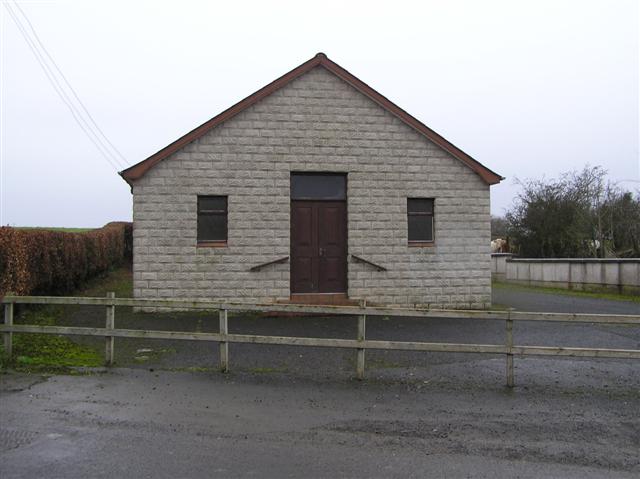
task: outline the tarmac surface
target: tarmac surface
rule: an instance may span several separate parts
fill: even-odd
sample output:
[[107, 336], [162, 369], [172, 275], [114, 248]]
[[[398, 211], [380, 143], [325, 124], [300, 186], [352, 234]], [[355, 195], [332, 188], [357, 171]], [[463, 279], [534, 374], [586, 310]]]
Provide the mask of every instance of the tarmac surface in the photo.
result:
[[[217, 344], [184, 342], [126, 343], [117, 339], [121, 367], [79, 375], [44, 377], [13, 373], [0, 376], [0, 478], [47, 477], [347, 477], [639, 477], [640, 471], [640, 364], [631, 360], [584, 360], [565, 358], [515, 358], [516, 388], [505, 388], [505, 357], [468, 354], [367, 351], [367, 380], [354, 381], [355, 352], [346, 350], [231, 344], [231, 373], [217, 373]], [[497, 321], [382, 319], [367, 322], [368, 338], [472, 342], [502, 342], [505, 324]], [[522, 323], [514, 327], [515, 344], [595, 346], [640, 349], [640, 327]], [[355, 321], [349, 318], [231, 318], [231, 332], [349, 337], [355, 336]], [[575, 312], [638, 313], [638, 303], [554, 295], [496, 288], [494, 302], [522, 309], [568, 308]], [[180, 324], [187, 330], [215, 330], [214, 322], [202, 318], [142, 316], [160, 330]]]
[[640, 302], [624, 301], [579, 295], [555, 294], [540, 289], [497, 284], [493, 288], [492, 297], [493, 303], [507, 305], [517, 310], [524, 311], [571, 313], [610, 314], [640, 314]]

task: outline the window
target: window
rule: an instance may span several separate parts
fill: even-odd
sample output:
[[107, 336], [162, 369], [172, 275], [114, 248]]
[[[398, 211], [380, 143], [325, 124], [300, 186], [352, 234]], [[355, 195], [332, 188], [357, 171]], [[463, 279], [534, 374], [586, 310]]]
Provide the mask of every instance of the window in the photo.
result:
[[346, 200], [346, 174], [325, 173], [291, 173], [291, 188], [290, 192], [292, 200]]
[[198, 244], [225, 245], [227, 240], [227, 196], [198, 196], [197, 240]]
[[408, 226], [408, 238], [409, 244], [418, 245], [426, 243], [432, 243], [434, 240], [434, 199], [416, 198], [407, 198], [407, 204]]

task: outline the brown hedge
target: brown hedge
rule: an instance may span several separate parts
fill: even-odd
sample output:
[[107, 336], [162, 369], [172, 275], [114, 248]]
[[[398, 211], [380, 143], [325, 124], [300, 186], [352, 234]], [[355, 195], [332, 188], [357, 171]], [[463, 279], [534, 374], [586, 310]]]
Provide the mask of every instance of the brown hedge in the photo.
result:
[[18, 229], [10, 227], [0, 227], [0, 296], [10, 292], [21, 295], [55, 295], [69, 293], [83, 284], [87, 279], [101, 274], [114, 267], [132, 259], [132, 224], [123, 222], [112, 222], [101, 228], [81, 233], [73, 233], [40, 229]]

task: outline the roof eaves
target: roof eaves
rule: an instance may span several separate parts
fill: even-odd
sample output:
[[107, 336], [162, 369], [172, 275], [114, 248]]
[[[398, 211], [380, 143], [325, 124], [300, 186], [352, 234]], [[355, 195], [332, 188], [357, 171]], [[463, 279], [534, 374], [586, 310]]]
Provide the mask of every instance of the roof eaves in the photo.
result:
[[491, 170], [457, 147], [433, 130], [404, 110], [387, 98], [339, 65], [329, 59], [325, 56], [320, 63], [324, 67], [359, 91], [386, 110], [393, 114], [406, 124], [425, 136], [453, 156], [467, 165], [480, 176], [486, 182], [491, 185], [496, 184], [505, 178]]
[[127, 183], [132, 184], [156, 164], [203, 135], [220, 124], [261, 100], [313, 68], [320, 63], [321, 58], [327, 58], [325, 54], [319, 54], [295, 68], [232, 106], [226, 110], [200, 125], [159, 151], [142, 161], [118, 173]]
[[318, 53], [314, 57], [275, 80], [211, 119], [192, 130], [164, 148], [142, 161], [118, 173], [130, 186], [156, 164], [203, 135], [220, 124], [271, 94], [318, 65], [322, 66], [334, 74], [408, 125], [425, 136], [437, 145], [468, 166], [490, 185], [498, 183], [505, 178], [486, 167], [378, 92], [346, 70], [331, 60], [323, 53]]

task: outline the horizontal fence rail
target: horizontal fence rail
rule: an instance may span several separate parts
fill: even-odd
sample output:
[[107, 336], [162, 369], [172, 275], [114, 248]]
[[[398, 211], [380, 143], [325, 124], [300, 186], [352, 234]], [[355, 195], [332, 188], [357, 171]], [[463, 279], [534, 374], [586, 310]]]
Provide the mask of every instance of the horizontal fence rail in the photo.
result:
[[513, 320], [578, 322], [632, 324], [640, 324], [640, 315], [561, 313], [552, 313], [486, 310], [462, 310], [376, 307], [372, 306], [335, 306], [269, 303], [237, 303], [202, 300], [197, 301], [98, 297], [23, 296], [6, 295], [0, 299], [1, 304], [41, 304], [123, 306], [146, 308], [165, 308], [207, 310], [223, 310], [242, 312], [287, 312], [307, 314], [346, 315], [434, 318]]
[[[110, 292], [106, 298], [88, 297], [4, 296], [0, 300], [4, 305], [4, 324], [0, 325], [0, 331], [3, 335], [5, 354], [12, 356], [12, 333], [31, 333], [65, 335], [97, 336], [105, 338], [105, 361], [108, 366], [114, 363], [114, 338], [140, 338], [174, 340], [210, 341], [219, 343], [220, 369], [225, 373], [229, 368], [229, 343], [243, 343], [355, 349], [357, 353], [356, 377], [364, 378], [365, 349], [437, 352], [505, 354], [507, 386], [514, 386], [513, 361], [514, 356], [548, 356], [594, 358], [640, 359], [640, 350], [595, 348], [535, 346], [519, 346], [513, 344], [513, 321], [542, 321], [553, 322], [640, 325], [640, 315], [617, 315], [549, 313], [502, 311], [451, 310], [386, 308], [367, 306], [319, 306], [315, 305], [227, 303], [203, 300], [199, 301], [117, 298]], [[505, 321], [505, 344], [485, 344], [368, 340], [365, 336], [366, 316], [500, 320]], [[307, 314], [345, 315], [357, 317], [357, 339], [344, 339], [234, 334], [228, 332], [228, 311], [241, 312], [281, 312]], [[218, 333], [123, 329], [115, 328], [115, 310], [117, 306], [148, 308], [170, 308], [218, 311], [220, 325]], [[106, 307], [106, 320], [104, 328], [14, 324], [14, 304], [96, 305]]]

